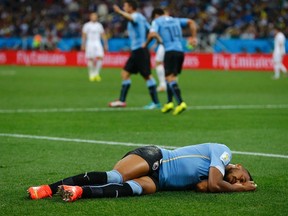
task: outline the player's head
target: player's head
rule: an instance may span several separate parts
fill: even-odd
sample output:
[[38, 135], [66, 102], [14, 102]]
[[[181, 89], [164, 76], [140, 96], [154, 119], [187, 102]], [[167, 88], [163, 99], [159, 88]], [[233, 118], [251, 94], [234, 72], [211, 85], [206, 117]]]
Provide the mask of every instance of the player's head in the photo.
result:
[[165, 11], [163, 9], [159, 8], [155, 8], [152, 12], [152, 20], [156, 18], [165, 14]]
[[137, 1], [133, 0], [125, 0], [124, 3], [124, 4], [123, 8], [125, 12], [130, 13], [131, 13], [137, 10], [138, 6], [138, 5]]
[[280, 24], [282, 23], [277, 23], [275, 24], [274, 25], [274, 29], [278, 32], [282, 31], [283, 29], [283, 25]]
[[91, 13], [90, 14], [90, 21], [95, 22], [98, 20], [98, 16], [97, 13], [93, 12]]
[[248, 181], [253, 181], [253, 179], [248, 170], [243, 167], [242, 165], [238, 164], [236, 164], [228, 169], [225, 173], [224, 180], [232, 184], [239, 183], [244, 183]]

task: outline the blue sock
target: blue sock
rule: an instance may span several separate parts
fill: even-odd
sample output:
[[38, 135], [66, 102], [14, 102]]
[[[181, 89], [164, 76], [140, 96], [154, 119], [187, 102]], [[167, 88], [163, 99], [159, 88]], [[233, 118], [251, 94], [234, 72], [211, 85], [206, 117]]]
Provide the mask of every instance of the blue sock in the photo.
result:
[[167, 88], [166, 92], [167, 90], [167, 103], [168, 103], [172, 102], [173, 98], [173, 93], [168, 82], [167, 82], [166, 86], [167, 85], [166, 89]]
[[116, 170], [112, 170], [112, 171], [105, 172], [107, 173], [107, 183], [121, 183], [123, 182], [123, 178], [121, 174]]
[[129, 184], [132, 189], [133, 193], [133, 195], [141, 195], [143, 191], [143, 190], [140, 184], [135, 181], [131, 180], [126, 182], [128, 184]]
[[121, 89], [120, 96], [119, 100], [123, 102], [127, 101], [126, 100], [126, 96], [127, 98], [128, 91], [131, 85], [131, 81], [130, 79], [128, 80], [124, 80], [122, 81], [122, 85]]
[[146, 81], [146, 84], [149, 90], [150, 95], [152, 100], [155, 104], [159, 104], [159, 102], [156, 86], [156, 82], [154, 78], [150, 78], [150, 79]]
[[169, 83], [170, 88], [178, 104], [178, 105], [182, 103], [183, 101], [181, 95], [181, 91], [178, 85], [177, 81], [173, 81]]

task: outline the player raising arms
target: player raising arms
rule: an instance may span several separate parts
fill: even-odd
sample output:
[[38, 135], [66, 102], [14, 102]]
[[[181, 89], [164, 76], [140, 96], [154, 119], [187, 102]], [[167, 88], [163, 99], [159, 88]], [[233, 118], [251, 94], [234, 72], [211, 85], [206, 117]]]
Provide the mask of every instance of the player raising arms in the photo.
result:
[[230, 164], [232, 156], [230, 149], [226, 145], [214, 143], [206, 143], [202, 144], [182, 147], [172, 150], [151, 146], [141, 147], [129, 152], [119, 161], [116, 164], [112, 170], [107, 172], [88, 172], [74, 176], [69, 177], [48, 185], [43, 185], [36, 187], [29, 187], [28, 192], [31, 199], [40, 199], [53, 196], [58, 191], [64, 201], [74, 201], [80, 198], [100, 198], [109, 197], [113, 198], [137, 195], [152, 194], [158, 191], [169, 190], [190, 190], [194, 189], [200, 192], [234, 192], [253, 191], [256, 189], [256, 185], [248, 171], [242, 165], [238, 164], [234, 165]]
[[150, 54], [147, 48], [143, 48], [143, 44], [144, 44], [146, 40], [147, 32], [150, 26], [145, 17], [137, 11], [137, 2], [133, 0], [126, 0], [123, 7], [124, 11], [122, 10], [116, 5], [113, 6], [115, 12], [119, 14], [128, 20], [128, 33], [131, 43], [131, 52], [130, 56], [125, 65], [121, 73], [122, 79], [122, 86], [119, 99], [108, 104], [111, 107], [126, 107], [126, 97], [128, 93], [129, 89], [131, 85], [131, 80], [130, 78], [131, 74], [136, 74], [139, 72], [146, 81], [152, 101], [153, 102], [144, 107], [146, 109], [150, 109], [161, 108], [160, 105], [156, 89], [156, 82], [151, 73], [150, 58]]
[[96, 13], [91, 13], [90, 16], [90, 21], [84, 24], [82, 31], [82, 42], [81, 49], [86, 51], [85, 52], [85, 56], [87, 60], [87, 64], [89, 75], [89, 79], [91, 82], [96, 81], [101, 81], [100, 72], [104, 55], [104, 52], [103, 47], [101, 41], [101, 37], [105, 45], [104, 46], [105, 50], [108, 50], [108, 44], [106, 35], [103, 27], [102, 24], [97, 21], [98, 17]]
[[181, 27], [189, 27], [192, 35], [190, 42], [192, 46], [197, 46], [197, 40], [196, 36], [197, 32], [197, 28], [195, 23], [193, 20], [184, 18], [174, 18], [169, 16], [165, 14], [163, 9], [155, 8], [152, 13], [152, 17], [153, 21], [145, 46], [155, 37], [159, 43], [163, 43], [165, 50], [164, 64], [165, 70], [165, 76], [167, 84], [167, 91], [168, 101], [161, 110], [164, 114], [174, 109], [174, 105], [172, 100], [173, 96], [174, 96], [178, 104], [173, 113], [173, 115], [177, 115], [186, 110], [187, 106], [183, 100], [181, 95], [181, 91], [177, 82], [177, 75], [181, 74], [182, 67], [184, 60], [184, 53], [182, 45], [182, 31]]

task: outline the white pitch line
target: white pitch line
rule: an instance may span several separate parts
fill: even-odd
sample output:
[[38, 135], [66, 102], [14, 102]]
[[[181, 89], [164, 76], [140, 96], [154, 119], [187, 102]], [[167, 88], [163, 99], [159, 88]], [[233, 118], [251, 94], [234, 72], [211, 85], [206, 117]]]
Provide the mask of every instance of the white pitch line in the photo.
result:
[[[0, 114], [5, 113], [13, 113], [11, 114], [20, 113], [58, 113], [62, 112], [66, 113], [77, 112], [99, 112], [120, 111], [142, 111], [146, 110], [140, 107], [129, 107], [127, 108], [58, 108], [36, 109], [0, 109]], [[188, 109], [191, 110], [231, 110], [252, 109], [288, 109], [288, 104], [269, 104], [265, 105], [214, 105], [208, 106], [210, 105], [204, 106], [189, 106]]]
[[[0, 133], [0, 137], [9, 137], [16, 138], [33, 139], [41, 140], [58, 141], [69, 142], [84, 143], [88, 143], [106, 145], [112, 145], [129, 146], [138, 147], [150, 145], [154, 145], [156, 144], [143, 144], [139, 143], [121, 142], [110, 141], [92, 140], [80, 139], [68, 138], [52, 137], [44, 136], [30, 135], [18, 134]], [[249, 155], [254, 156], [270, 157], [275, 158], [283, 158], [288, 159], [288, 155], [272, 154], [253, 152], [232, 151], [233, 154]], [[158, 146], [164, 148], [174, 149], [178, 147], [174, 146], [170, 146], [156, 145]]]

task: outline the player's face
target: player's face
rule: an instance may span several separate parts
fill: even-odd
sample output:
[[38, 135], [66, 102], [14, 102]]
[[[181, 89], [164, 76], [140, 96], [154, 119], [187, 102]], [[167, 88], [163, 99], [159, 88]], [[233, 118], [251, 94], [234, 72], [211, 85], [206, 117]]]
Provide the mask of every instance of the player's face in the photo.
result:
[[128, 13], [131, 13], [132, 12], [132, 8], [126, 1], [123, 6], [123, 10]]
[[96, 22], [98, 18], [97, 15], [98, 14], [93, 13], [90, 15], [90, 19], [92, 22]]
[[240, 165], [239, 166], [235, 165], [238, 167], [234, 168], [233, 168], [232, 172], [228, 175], [226, 179], [227, 179], [227, 181], [231, 184], [236, 184], [234, 183], [242, 184], [248, 181], [250, 181], [250, 177], [247, 171]]

